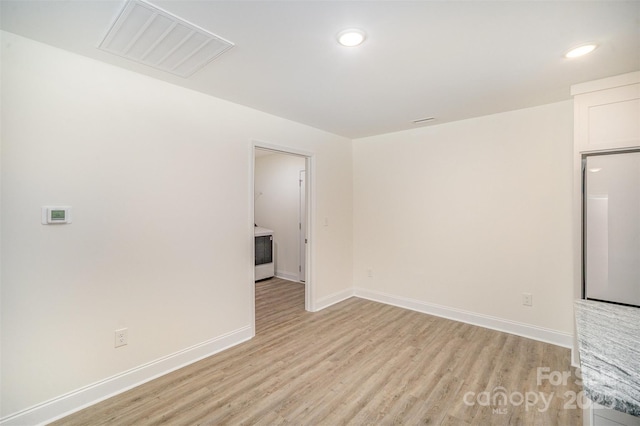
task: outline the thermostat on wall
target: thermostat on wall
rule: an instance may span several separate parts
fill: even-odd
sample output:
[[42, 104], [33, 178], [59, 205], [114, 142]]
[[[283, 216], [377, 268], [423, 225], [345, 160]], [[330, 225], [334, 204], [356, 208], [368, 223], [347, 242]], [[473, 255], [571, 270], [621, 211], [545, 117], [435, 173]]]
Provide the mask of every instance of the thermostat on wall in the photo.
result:
[[71, 206], [43, 206], [42, 209], [41, 220], [42, 224], [46, 225], [53, 224], [68, 224], [72, 222], [71, 217]]

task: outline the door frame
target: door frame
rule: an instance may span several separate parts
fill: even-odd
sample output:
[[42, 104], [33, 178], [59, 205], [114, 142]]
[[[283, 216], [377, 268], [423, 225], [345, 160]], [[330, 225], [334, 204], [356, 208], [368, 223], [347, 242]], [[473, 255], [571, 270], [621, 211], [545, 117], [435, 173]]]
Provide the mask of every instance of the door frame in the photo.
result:
[[307, 181], [306, 170], [299, 170], [299, 207], [299, 212], [298, 216], [299, 222], [298, 245], [299, 270], [298, 275], [299, 281], [306, 283], [306, 262], [307, 240], [308, 236], [307, 227], [307, 214], [306, 216], [307, 204], [306, 183]]
[[252, 335], [255, 335], [255, 271], [253, 258], [255, 250], [254, 241], [255, 207], [255, 149], [267, 150], [283, 154], [299, 156], [305, 158], [306, 182], [305, 189], [306, 197], [307, 241], [305, 261], [305, 311], [314, 312], [314, 276], [315, 240], [314, 236], [315, 198], [315, 153], [287, 146], [270, 143], [251, 139], [249, 153], [250, 157], [249, 166], [249, 204], [250, 210], [249, 214], [250, 256], [251, 271], [250, 276], [251, 317]]

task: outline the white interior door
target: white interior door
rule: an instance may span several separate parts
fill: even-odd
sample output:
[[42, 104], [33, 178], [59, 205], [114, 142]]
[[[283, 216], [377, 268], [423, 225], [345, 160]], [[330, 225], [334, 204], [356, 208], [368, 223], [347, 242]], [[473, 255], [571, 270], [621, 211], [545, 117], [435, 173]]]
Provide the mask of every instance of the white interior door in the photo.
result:
[[299, 238], [299, 281], [305, 282], [306, 278], [306, 270], [305, 266], [306, 260], [307, 232], [306, 215], [306, 171], [302, 169], [299, 173], [299, 186], [300, 190], [299, 205], [299, 231], [300, 229]]

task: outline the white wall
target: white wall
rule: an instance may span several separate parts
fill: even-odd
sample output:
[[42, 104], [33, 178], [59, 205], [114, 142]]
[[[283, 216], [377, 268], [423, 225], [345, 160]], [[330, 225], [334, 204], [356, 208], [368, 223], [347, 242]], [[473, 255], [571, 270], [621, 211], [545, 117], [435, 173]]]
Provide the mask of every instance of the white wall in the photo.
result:
[[[2, 32], [2, 266], [2, 386], [1, 417], [166, 356], [251, 326], [252, 233], [250, 207], [251, 139], [314, 153], [312, 282], [315, 306], [327, 305], [357, 289], [561, 332], [572, 334], [571, 203], [572, 167], [572, 107], [567, 102], [353, 141], [39, 44]], [[52, 203], [71, 204], [75, 223], [67, 226], [41, 226], [40, 206]], [[129, 327], [129, 346], [113, 349], [114, 329]], [[534, 307], [521, 306], [522, 292], [533, 293]]]
[[274, 230], [275, 270], [277, 276], [288, 279], [298, 280], [299, 276], [300, 254], [300, 237], [299, 222], [300, 192], [299, 179], [300, 171], [305, 170], [305, 157], [274, 153], [268, 155], [256, 157], [255, 166], [255, 222], [260, 226]]
[[[509, 324], [555, 331], [566, 337], [573, 333], [572, 305], [573, 295], [571, 215], [572, 185], [572, 103], [568, 101], [468, 120], [356, 140], [354, 146], [354, 285], [368, 295], [391, 296], [412, 306], [433, 305]], [[533, 293], [533, 307], [522, 306], [523, 292]]]
[[[331, 217], [332, 227], [314, 226], [313, 292], [317, 300], [351, 288], [352, 224], [351, 197], [352, 164], [350, 140], [43, 45], [8, 33], [2, 33], [2, 403], [3, 417], [149, 362], [251, 326], [252, 242], [250, 177], [253, 139], [312, 152], [315, 160], [315, 207], [318, 218]], [[73, 206], [73, 225], [41, 226], [40, 206], [57, 203]], [[129, 327], [129, 345], [114, 350], [114, 329]]]

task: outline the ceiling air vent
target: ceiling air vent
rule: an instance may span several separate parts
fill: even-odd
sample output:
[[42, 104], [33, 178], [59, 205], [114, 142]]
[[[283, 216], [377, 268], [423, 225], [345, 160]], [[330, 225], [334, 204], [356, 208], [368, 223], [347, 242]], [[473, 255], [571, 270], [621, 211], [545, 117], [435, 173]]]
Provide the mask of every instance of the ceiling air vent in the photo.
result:
[[425, 117], [427, 118], [422, 118], [414, 120], [412, 120], [412, 123], [417, 124], [422, 124], [430, 122], [435, 120], [435, 117]]
[[235, 45], [217, 36], [148, 3], [138, 0], [130, 0], [126, 5], [99, 46], [103, 50], [152, 67], [186, 78], [190, 76], [223, 53]]

